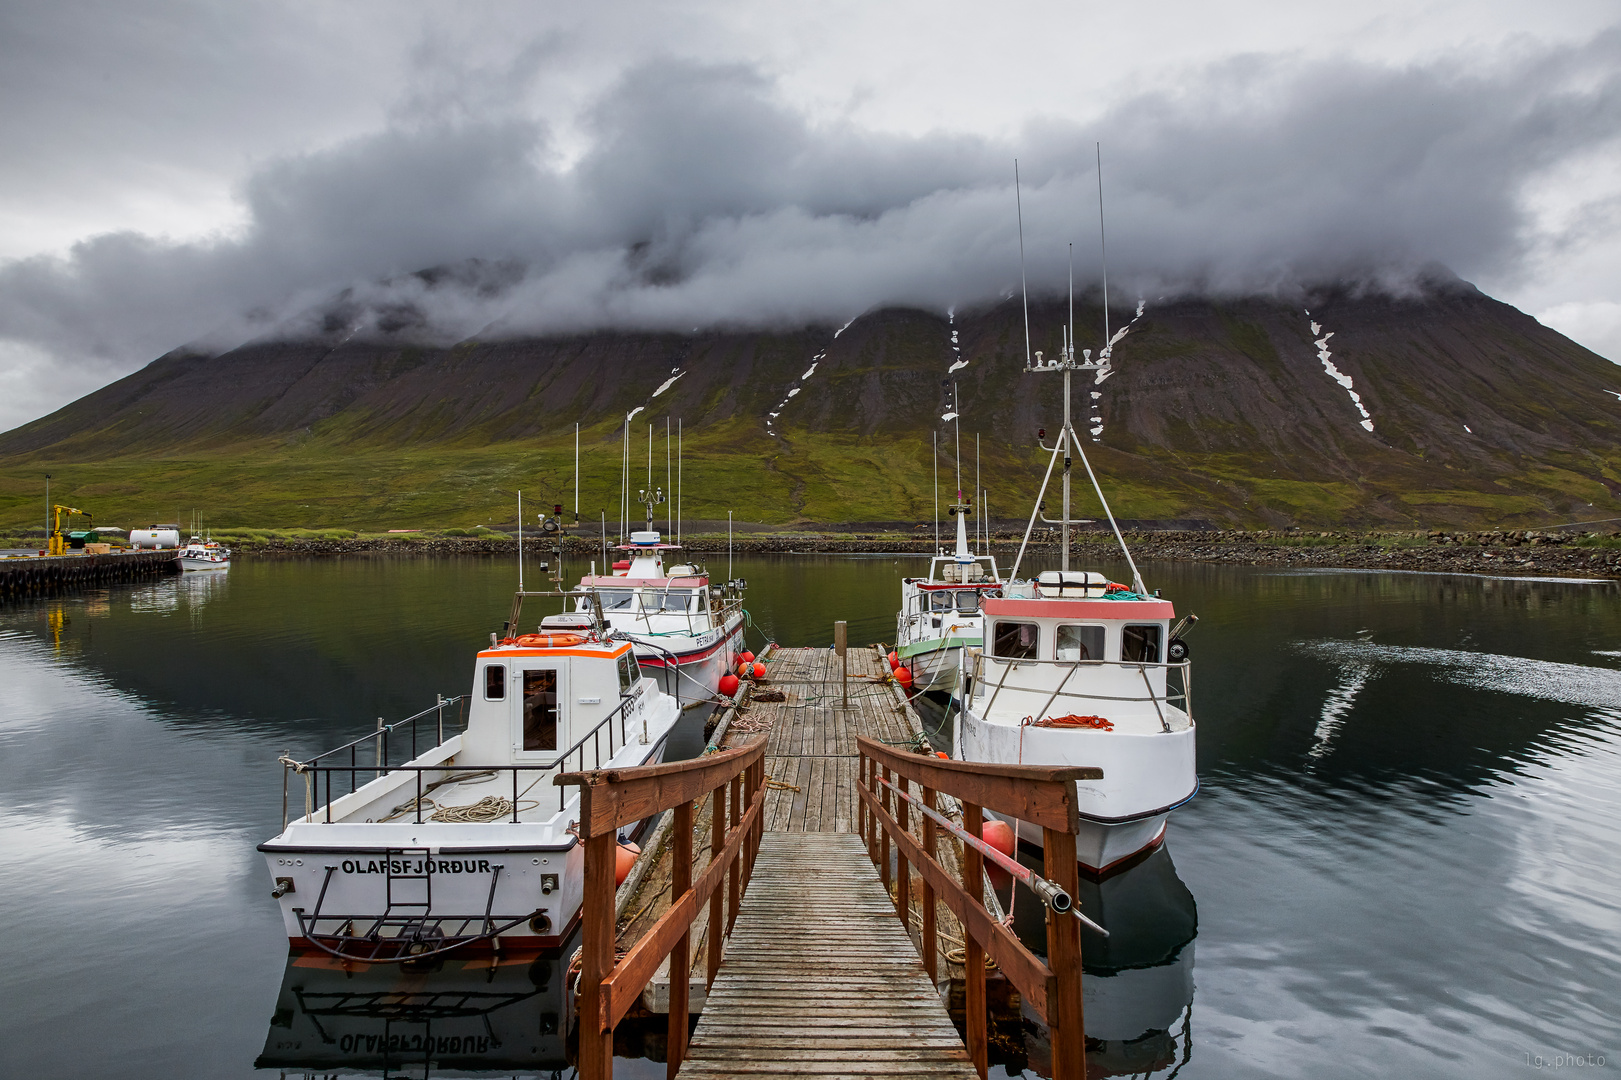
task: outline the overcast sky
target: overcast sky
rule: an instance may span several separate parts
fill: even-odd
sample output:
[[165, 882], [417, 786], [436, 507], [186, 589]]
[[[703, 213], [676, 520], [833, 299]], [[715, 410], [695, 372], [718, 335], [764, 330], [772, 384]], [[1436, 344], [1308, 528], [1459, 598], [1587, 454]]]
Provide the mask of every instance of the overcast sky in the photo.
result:
[[[42, 415], [184, 343], [225, 347], [261, 334], [298, 332], [301, 314], [351, 288], [356, 322], [407, 303], [440, 338], [583, 328], [840, 323], [877, 304], [964, 305], [1006, 294], [1019, 280], [1012, 162], [1018, 158], [1032, 286], [1056, 288], [1073, 241], [1078, 281], [1098, 279], [1096, 142], [1102, 142], [1111, 288], [1121, 302], [1191, 293], [1282, 293], [1333, 280], [1399, 290], [1439, 263], [1613, 359], [1621, 360], [1621, 22], [1611, 3], [1450, 0], [1347, 4], [1162, 2], [1157, 4], [747, 3], [85, 3], [0, 2], [0, 430]], [[436, 266], [455, 270], [431, 287], [410, 273]]]

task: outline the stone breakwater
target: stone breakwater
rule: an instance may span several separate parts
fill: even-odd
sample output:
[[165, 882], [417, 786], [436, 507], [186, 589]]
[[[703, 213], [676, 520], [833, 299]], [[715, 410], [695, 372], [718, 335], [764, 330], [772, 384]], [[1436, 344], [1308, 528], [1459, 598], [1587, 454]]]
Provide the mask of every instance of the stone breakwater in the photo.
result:
[[[1518, 531], [1359, 534], [1341, 532], [1229, 531], [1131, 532], [1125, 535], [1135, 558], [1298, 568], [1333, 568], [1621, 578], [1621, 548], [1612, 535]], [[232, 545], [242, 555], [295, 557], [343, 555], [513, 555], [517, 542], [510, 538], [442, 538], [276, 540]], [[739, 554], [931, 554], [935, 549], [932, 537], [804, 533], [760, 534], [735, 537], [731, 549]], [[1081, 559], [1113, 559], [1119, 552], [1111, 536], [1090, 531], [1072, 537], [1072, 551]], [[563, 537], [563, 552], [573, 563], [599, 555], [601, 543], [594, 537]], [[684, 539], [685, 551], [710, 555], [727, 551], [727, 538], [706, 536]], [[525, 555], [542, 562], [557, 544], [555, 537], [525, 538]], [[1045, 554], [1057, 551], [1057, 530], [1041, 530], [1031, 536], [1031, 550]], [[999, 532], [992, 543], [1005, 564], [1018, 547], [1020, 535]]]

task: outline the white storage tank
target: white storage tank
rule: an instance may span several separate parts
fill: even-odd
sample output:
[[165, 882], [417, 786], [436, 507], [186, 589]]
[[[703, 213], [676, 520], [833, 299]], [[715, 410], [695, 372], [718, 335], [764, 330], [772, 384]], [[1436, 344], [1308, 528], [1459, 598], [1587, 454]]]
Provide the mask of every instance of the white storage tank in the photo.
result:
[[139, 549], [159, 549], [178, 548], [180, 543], [179, 530], [172, 528], [155, 527], [150, 529], [139, 529], [130, 531], [130, 542], [133, 547]]

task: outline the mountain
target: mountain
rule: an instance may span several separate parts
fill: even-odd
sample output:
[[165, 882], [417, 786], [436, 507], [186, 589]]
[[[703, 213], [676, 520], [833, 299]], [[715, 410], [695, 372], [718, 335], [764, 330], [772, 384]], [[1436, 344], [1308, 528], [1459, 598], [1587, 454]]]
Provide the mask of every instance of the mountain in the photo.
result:
[[[170, 518], [198, 506], [218, 525], [389, 527], [511, 520], [511, 493], [572, 504], [574, 423], [582, 425], [582, 513], [618, 515], [623, 418], [632, 409], [632, 487], [646, 483], [649, 422], [655, 426], [655, 485], [663, 482], [665, 418], [681, 419], [685, 514], [769, 521], [928, 520], [934, 512], [932, 438], [940, 437], [941, 490], [954, 489], [955, 429], [946, 422], [954, 376], [969, 488], [977, 433], [991, 513], [1005, 522], [1026, 514], [1048, 460], [1034, 433], [1059, 427], [1061, 377], [1024, 371], [1023, 310], [1016, 299], [952, 316], [902, 308], [873, 311], [842, 327], [664, 333], [631, 331], [434, 343], [419, 319], [338, 309], [300, 340], [259, 340], [215, 356], [180, 349], [46, 417], [0, 435], [0, 522], [25, 525], [39, 519], [39, 473], [51, 471], [64, 496], [98, 504], [97, 517]], [[1410, 297], [1328, 291], [1302, 300], [1155, 300], [1109, 313], [1118, 338], [1106, 377], [1076, 376], [1074, 402], [1089, 454], [1118, 516], [1143, 520], [1193, 519], [1233, 525], [1532, 525], [1621, 517], [1621, 369], [1460, 280], [1436, 280]], [[1034, 349], [1056, 356], [1066, 307], [1052, 299], [1030, 305]], [[1100, 338], [1104, 315], [1094, 299], [1075, 308], [1079, 339]]]

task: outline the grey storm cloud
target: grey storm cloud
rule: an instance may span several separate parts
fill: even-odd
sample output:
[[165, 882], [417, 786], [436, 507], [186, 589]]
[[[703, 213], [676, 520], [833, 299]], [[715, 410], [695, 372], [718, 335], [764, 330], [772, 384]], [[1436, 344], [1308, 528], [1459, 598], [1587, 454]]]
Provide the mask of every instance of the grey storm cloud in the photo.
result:
[[1037, 121], [1004, 140], [942, 132], [906, 137], [811, 120], [783, 103], [772, 82], [751, 68], [659, 60], [633, 67], [587, 111], [581, 151], [566, 157], [543, 122], [517, 115], [399, 115], [386, 129], [321, 150], [262, 163], [241, 186], [246, 225], [226, 237], [179, 243], [123, 232], [86, 239], [61, 256], [35, 256], [0, 264], [0, 335], [61, 357], [135, 364], [186, 342], [225, 347], [258, 335], [304, 333], [338, 313], [351, 330], [408, 326], [437, 339], [594, 329], [841, 323], [876, 305], [966, 306], [1010, 293], [1019, 281], [1012, 160], [1020, 159], [1028, 268], [1033, 291], [1058, 288], [1073, 240], [1079, 281], [1096, 280], [1098, 223], [1094, 141], [1102, 141], [1111, 278], [1123, 300], [1172, 294], [1275, 294], [1332, 281], [1400, 290], [1438, 262], [1465, 276], [1509, 277], [1529, 252], [1561, 241], [1536, 231], [1526, 192], [1541, 176], [1614, 144], [1621, 129], [1621, 33], [1611, 30], [1579, 46], [1523, 46], [1489, 59], [1445, 58], [1406, 68], [1237, 56], [1166, 89], [1118, 100], [1095, 122]]

